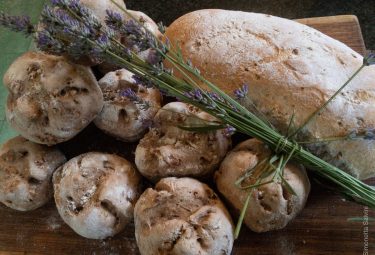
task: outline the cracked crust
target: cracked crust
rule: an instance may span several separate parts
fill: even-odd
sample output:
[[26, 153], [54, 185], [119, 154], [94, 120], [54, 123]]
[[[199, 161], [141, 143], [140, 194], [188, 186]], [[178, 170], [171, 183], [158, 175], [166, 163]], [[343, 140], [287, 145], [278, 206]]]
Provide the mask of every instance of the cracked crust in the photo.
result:
[[[147, 88], [144, 86], [137, 84], [133, 78], [133, 74], [125, 69], [121, 69], [114, 72], [110, 72], [99, 81], [99, 85], [104, 95], [104, 105], [102, 110], [94, 121], [96, 126], [105, 132], [123, 141], [135, 141], [140, 139], [149, 128], [144, 124], [151, 121], [161, 106], [161, 96], [159, 91], [154, 88]], [[130, 87], [138, 96], [150, 104], [150, 108], [144, 111], [141, 107], [125, 97], [121, 96], [121, 92]]]
[[[310, 183], [303, 166], [289, 163], [285, 167], [284, 177], [297, 195], [290, 194], [287, 189], [279, 183], [270, 183], [253, 189], [250, 200], [248, 209], [245, 215], [244, 222], [250, 229], [256, 232], [264, 232], [283, 228], [301, 212], [304, 207], [310, 191]], [[219, 170], [215, 174], [215, 181], [219, 191], [239, 214], [248, 195], [248, 191], [239, 189], [235, 184], [236, 180], [242, 176], [246, 170], [253, 167], [266, 156], [270, 155], [270, 151], [266, 148], [264, 144], [255, 139], [250, 139], [239, 144], [228, 154], [222, 163]], [[251, 185], [255, 182], [251, 180], [247, 180], [245, 185]], [[271, 181], [272, 175], [264, 179], [264, 182]]]
[[36, 209], [47, 203], [52, 196], [53, 192], [52, 182], [51, 181], [53, 172], [66, 161], [65, 156], [57, 149], [33, 143], [19, 136], [7, 141], [2, 147], [0, 151], [0, 202], [13, 209], [21, 211], [28, 211]]
[[178, 127], [180, 125], [187, 125], [202, 124], [200, 119], [207, 121], [217, 121], [214, 117], [206, 113], [191, 105], [179, 102], [174, 102], [166, 105], [156, 114], [154, 121], [154, 126], [144, 137], [140, 142], [136, 149], [135, 158], [135, 162], [141, 174], [150, 179], [156, 181], [161, 178], [170, 176], [181, 177], [185, 176], [198, 177], [206, 177], [212, 173], [224, 157], [231, 144], [230, 138], [226, 137], [221, 129], [219, 130], [206, 133], [198, 133], [186, 131]]
[[207, 254], [218, 255], [223, 254], [230, 254], [233, 246], [233, 225], [229, 214], [224, 206], [215, 193], [205, 184], [190, 178], [177, 178], [172, 177], [163, 179], [157, 183], [154, 189], [149, 188], [142, 194], [135, 207], [135, 234], [138, 246], [142, 255], [181, 254]]
[[74, 158], [61, 167], [53, 176], [53, 181], [55, 193], [54, 195], [57, 208], [62, 218], [75, 232], [84, 237], [94, 239], [103, 239], [113, 236], [123, 230], [126, 226], [133, 218], [133, 211], [135, 203], [141, 192], [141, 178], [139, 174], [128, 161], [118, 156], [109, 154], [102, 153], [90, 152]]
[[[263, 114], [282, 132], [286, 130], [292, 115], [294, 115], [294, 126], [298, 127], [330, 97], [362, 64], [362, 56], [343, 44], [309, 27], [290, 20], [262, 14], [220, 10], [200, 10], [182, 16], [167, 28], [166, 35], [173, 44], [180, 43], [183, 55], [188, 57], [206, 78], [231, 95], [236, 88], [249, 83], [249, 97]], [[374, 108], [375, 104], [375, 66], [369, 66], [344, 89], [313, 122], [309, 124], [300, 138], [307, 139], [345, 136], [353, 130], [361, 131], [367, 128], [375, 128]], [[359, 140], [352, 141], [341, 141], [318, 145], [311, 148], [313, 152], [358, 178], [365, 179], [375, 175], [373, 164], [375, 152], [375, 141]], [[250, 107], [249, 101], [244, 103]]]
[[7, 119], [11, 126], [19, 132], [24, 137], [31, 141], [42, 144], [52, 145], [66, 141], [72, 138], [88, 125], [96, 116], [102, 108], [103, 104], [103, 97], [97, 82], [90, 68], [74, 64], [61, 57], [53, 56], [38, 52], [27, 52], [12, 63], [4, 77], [4, 84], [10, 93], [7, 98], [6, 113]]

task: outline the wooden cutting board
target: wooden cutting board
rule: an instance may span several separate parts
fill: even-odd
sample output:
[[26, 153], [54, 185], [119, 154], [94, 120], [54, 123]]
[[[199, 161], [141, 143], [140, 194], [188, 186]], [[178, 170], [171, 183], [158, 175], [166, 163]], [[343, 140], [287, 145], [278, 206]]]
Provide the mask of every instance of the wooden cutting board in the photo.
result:
[[[356, 222], [349, 222], [347, 218], [368, 216], [375, 217], [375, 212], [353, 203], [343, 200], [340, 196], [336, 195], [313, 183], [312, 191], [305, 209], [293, 222], [283, 230], [261, 234], [254, 233], [244, 228], [234, 246], [233, 254], [275, 254], [279, 255], [306, 254], [316, 255], [321, 254], [375, 254], [375, 222], [370, 222], [366, 227], [362, 221]], [[25, 213], [17, 212], [0, 205], [0, 255], [9, 254], [139, 254], [137, 248], [134, 237], [134, 227], [130, 226], [122, 233], [110, 240], [101, 241], [85, 239], [74, 233], [60, 218], [52, 201], [48, 205], [35, 211]], [[362, 55], [365, 49], [359, 25], [356, 16], [340, 16], [304, 19], [297, 21], [311, 26], [347, 44]], [[125, 145], [114, 141], [99, 132], [92, 125], [71, 142], [61, 146], [69, 158], [83, 152], [70, 144], [87, 144], [86, 150], [106, 148], [110, 147], [109, 151], [115, 152], [120, 148], [124, 149]], [[126, 152], [122, 151], [122, 155], [130, 159], [135, 145], [131, 143]], [[367, 239], [368, 253], [364, 253]], [[371, 180], [370, 184], [375, 185], [375, 180]], [[91, 138], [95, 135], [95, 141]]]

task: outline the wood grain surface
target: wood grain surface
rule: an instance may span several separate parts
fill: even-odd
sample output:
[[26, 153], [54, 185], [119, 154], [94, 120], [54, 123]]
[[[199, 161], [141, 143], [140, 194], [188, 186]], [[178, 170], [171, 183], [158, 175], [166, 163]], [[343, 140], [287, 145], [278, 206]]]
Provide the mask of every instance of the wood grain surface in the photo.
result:
[[[261, 234], [254, 233], [244, 227], [239, 239], [235, 242], [233, 254], [274, 254], [278, 255], [309, 254], [313, 255], [326, 254], [364, 254], [367, 237], [368, 249], [368, 254], [375, 254], [375, 222], [370, 222], [367, 227], [361, 220], [357, 222], [347, 221], [352, 217], [375, 217], [375, 212], [351, 202], [345, 200], [312, 181], [312, 191], [305, 209], [300, 215], [283, 230]], [[134, 237], [134, 229], [132, 225], [114, 238], [102, 241], [85, 239], [74, 233], [60, 218], [52, 200], [48, 205], [35, 211], [23, 213], [17, 212], [0, 205], [0, 255], [7, 254], [133, 254], [139, 254]], [[89, 150], [98, 150], [117, 153], [129, 159], [133, 158], [134, 144], [123, 144], [106, 136], [91, 125], [72, 141], [61, 145], [61, 149], [66, 153], [69, 158]], [[364, 53], [364, 45], [359, 26], [355, 16], [340, 16], [298, 20], [301, 22], [317, 28], [323, 32], [347, 44], [360, 53]], [[367, 182], [375, 186], [375, 180], [371, 180]], [[72, 146], [79, 143], [81, 146]]]

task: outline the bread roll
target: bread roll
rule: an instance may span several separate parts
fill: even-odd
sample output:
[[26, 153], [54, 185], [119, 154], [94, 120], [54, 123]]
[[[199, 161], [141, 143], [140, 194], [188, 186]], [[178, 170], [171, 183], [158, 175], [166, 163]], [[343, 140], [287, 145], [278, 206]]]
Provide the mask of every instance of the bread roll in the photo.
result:
[[63, 57], [49, 55], [39, 52], [27, 52], [13, 62], [5, 74], [4, 79], [4, 84], [9, 92], [7, 99], [6, 112], [6, 116], [10, 125], [24, 137], [31, 141], [42, 144], [52, 145], [66, 141], [72, 138], [87, 126], [96, 116], [101, 110], [103, 106], [103, 95], [93, 74], [90, 68], [72, 63]]
[[170, 177], [208, 177], [218, 166], [225, 155], [231, 144], [230, 138], [226, 136], [222, 130], [215, 130], [204, 133], [192, 132], [181, 129], [180, 126], [206, 125], [218, 119], [206, 113], [191, 105], [180, 102], [173, 102], [166, 105], [158, 111], [154, 119], [154, 126], [141, 140], [136, 149], [135, 156], [135, 162], [141, 174], [152, 181], [156, 181], [161, 178]]
[[[108, 73], [98, 82], [104, 96], [104, 105], [102, 110], [94, 121], [96, 126], [105, 132], [121, 140], [129, 142], [139, 140], [146, 132], [148, 127], [145, 123], [152, 121], [155, 115], [160, 108], [162, 99], [159, 91], [155, 88], [148, 88], [136, 82], [133, 77], [133, 74], [125, 69], [121, 69], [116, 71]], [[140, 105], [133, 102], [120, 94], [130, 87], [139, 98], [149, 103], [150, 107], [147, 109], [143, 109]]]
[[21, 211], [28, 211], [33, 210], [42, 206], [49, 201], [53, 194], [52, 180], [52, 175], [56, 169], [66, 162], [66, 158], [58, 149], [33, 143], [20, 136], [18, 136], [7, 141], [0, 149], [0, 202], [13, 209]]
[[[244, 218], [245, 224], [252, 230], [256, 232], [263, 232], [275, 230], [283, 228], [301, 212], [304, 207], [310, 191], [310, 183], [305, 170], [303, 166], [291, 163], [288, 163], [285, 167], [283, 176], [295, 193], [295, 195], [290, 192], [281, 181], [275, 181], [258, 187], [251, 190], [251, 195], [249, 205]], [[235, 182], [245, 174], [246, 170], [253, 168], [266, 157], [271, 154], [270, 150], [261, 142], [255, 139], [249, 139], [236, 146], [226, 157], [223, 161], [219, 169], [215, 174], [215, 181], [219, 191], [239, 214], [245, 202], [250, 191], [237, 187]], [[247, 177], [242, 184], [242, 186], [255, 185], [255, 180]], [[272, 174], [261, 181], [264, 183], [272, 180], [274, 174]]]
[[75, 232], [84, 237], [94, 239], [103, 239], [113, 236], [123, 230], [129, 222], [133, 221], [133, 211], [135, 203], [141, 192], [141, 178], [139, 174], [127, 160], [118, 156], [104, 153], [92, 152], [83, 154], [70, 160], [56, 171], [53, 176], [54, 194], [56, 206], [60, 215], [63, 219]]
[[163, 179], [157, 183], [154, 189], [150, 188], [143, 193], [136, 204], [134, 213], [135, 229], [135, 236], [141, 255], [158, 255], [162, 254], [177, 255], [195, 255], [199, 254], [212, 255], [227, 255], [231, 254], [233, 243], [233, 228], [232, 221], [229, 214], [223, 204], [215, 193], [205, 184], [190, 178], [176, 178], [172, 177]]
[[[236, 11], [214, 10], [201, 10], [184, 15], [172, 23], [165, 33], [172, 43], [181, 45], [183, 55], [199, 68], [204, 76], [226, 92], [233, 95], [233, 91], [244, 84], [249, 84], [249, 93], [247, 105], [251, 99], [260, 111], [273, 123], [280, 132], [285, 132], [294, 111], [294, 126], [298, 127], [330, 97], [362, 64], [362, 57], [347, 46], [309, 27], [293, 21], [268, 15]], [[369, 66], [351, 82], [347, 88], [313, 121], [299, 134], [299, 139], [314, 139], [348, 135], [352, 131], [362, 131], [368, 128], [375, 128], [375, 66]], [[364, 179], [375, 176], [375, 141], [359, 139], [318, 144], [309, 148], [317, 155], [359, 178]]]

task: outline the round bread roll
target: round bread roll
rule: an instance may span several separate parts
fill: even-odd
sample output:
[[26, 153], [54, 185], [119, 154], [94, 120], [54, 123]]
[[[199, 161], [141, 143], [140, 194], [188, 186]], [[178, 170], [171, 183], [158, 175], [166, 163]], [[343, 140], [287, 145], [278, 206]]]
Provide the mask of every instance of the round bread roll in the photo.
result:
[[[99, 83], [104, 96], [104, 106], [101, 112], [94, 121], [96, 126], [105, 132], [123, 141], [135, 141], [140, 139], [144, 134], [148, 128], [145, 124], [151, 121], [161, 106], [161, 96], [159, 91], [154, 88], [148, 88], [140, 84], [137, 84], [133, 78], [133, 74], [125, 69], [122, 69], [117, 71], [109, 73], [100, 80]], [[121, 95], [121, 92], [129, 88], [133, 90], [139, 98], [149, 103], [150, 107], [146, 109], [127, 98]]]
[[[195, 67], [199, 69], [204, 77], [232, 96], [234, 90], [245, 84], [249, 84], [249, 96], [243, 103], [251, 109], [254, 102], [257, 107], [278, 130], [284, 133], [287, 129], [292, 115], [295, 127], [299, 127], [337, 91], [362, 64], [362, 56], [340, 42], [314, 29], [290, 20], [262, 14], [220, 10], [200, 10], [182, 16], [167, 28], [166, 36], [174, 46], [179, 42], [183, 55], [189, 58]], [[346, 136], [353, 131], [361, 132], [375, 129], [375, 66], [369, 66], [364, 69], [327, 107], [306, 126], [300, 134], [298, 140], [311, 140], [331, 137]], [[374, 159], [375, 155], [375, 140], [355, 139], [316, 144], [309, 147], [315, 154], [362, 180], [375, 175]]]
[[4, 77], [4, 83], [9, 92], [6, 108], [6, 117], [11, 126], [19, 132], [24, 137], [31, 141], [42, 144], [52, 145], [66, 141], [72, 138], [88, 125], [96, 116], [101, 111], [103, 104], [103, 95], [93, 74], [90, 68], [74, 64], [61, 57], [53, 56], [38, 52], [27, 52], [12, 63]]
[[139, 174], [127, 160], [118, 156], [104, 153], [90, 152], [79, 156], [72, 159], [56, 171], [53, 177], [53, 182], [55, 191], [54, 195], [57, 208], [60, 215], [63, 219], [75, 232], [84, 237], [94, 239], [103, 239], [113, 236], [123, 230], [126, 226], [133, 218], [133, 212], [135, 203], [141, 192], [141, 178]]
[[135, 158], [135, 162], [141, 174], [153, 181], [166, 177], [172, 176], [177, 177], [189, 176], [194, 177], [206, 177], [214, 171], [224, 157], [231, 144], [230, 138], [226, 136], [222, 130], [213, 131], [206, 133], [199, 133], [182, 130], [179, 126], [188, 126], [200, 123], [202, 126], [202, 121], [210, 122], [217, 121], [217, 119], [193, 106], [180, 102], [173, 102], [164, 106], [156, 115], [154, 121], [154, 126], [144, 137], [140, 142], [136, 149]]
[[134, 213], [135, 229], [135, 236], [141, 255], [156, 255], [163, 254], [178, 255], [182, 254], [186, 255], [207, 254], [205, 255], [230, 254], [233, 246], [233, 225], [229, 214], [224, 206], [215, 193], [205, 184], [190, 178], [176, 178], [172, 177], [163, 179], [157, 183], [154, 189], [150, 188], [143, 193], [136, 204]]
[[13, 209], [21, 211], [29, 211], [40, 207], [47, 203], [52, 196], [53, 192], [52, 182], [51, 181], [53, 172], [66, 161], [65, 156], [57, 149], [33, 143], [20, 136], [7, 140], [0, 149], [0, 202]]
[[[284, 169], [284, 177], [295, 193], [296, 195], [289, 192], [287, 188], [279, 182], [274, 182], [255, 188], [251, 191], [251, 196], [249, 204], [244, 220], [245, 224], [252, 230], [256, 232], [263, 232], [280, 229], [284, 228], [304, 207], [310, 191], [310, 183], [305, 170], [303, 166], [288, 163]], [[228, 154], [222, 163], [219, 170], [215, 174], [215, 180], [219, 191], [238, 212], [241, 211], [249, 193], [249, 190], [241, 189], [234, 184], [247, 170], [252, 168], [266, 157], [270, 155], [270, 150], [262, 143], [255, 139], [250, 139], [239, 144]], [[254, 184], [255, 179], [248, 179], [241, 185], [246, 186]], [[273, 173], [270, 176], [265, 178], [262, 182], [272, 181]]]

